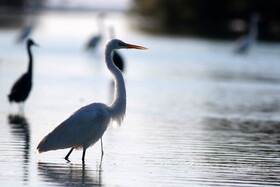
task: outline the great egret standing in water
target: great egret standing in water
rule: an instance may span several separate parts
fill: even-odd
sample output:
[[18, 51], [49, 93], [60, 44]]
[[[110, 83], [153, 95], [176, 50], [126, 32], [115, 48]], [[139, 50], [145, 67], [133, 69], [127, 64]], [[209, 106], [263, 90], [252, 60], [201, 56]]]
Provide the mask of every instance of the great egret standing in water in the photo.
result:
[[113, 39], [107, 43], [105, 51], [105, 59], [107, 67], [112, 74], [114, 78], [115, 82], [115, 93], [114, 100], [110, 106], [106, 105], [102, 103], [93, 103], [83, 107], [78, 110], [46, 136], [42, 139], [37, 148], [40, 153], [52, 150], [71, 148], [65, 159], [68, 160], [69, 155], [72, 153], [73, 149], [83, 149], [82, 161], [84, 162], [85, 154], [87, 148], [93, 145], [101, 138], [101, 144], [102, 156], [103, 152], [102, 136], [109, 124], [111, 120], [116, 122], [120, 124], [122, 121], [125, 114], [126, 108], [126, 92], [124, 80], [122, 74], [119, 69], [115, 66], [112, 60], [112, 52], [116, 49], [132, 48], [139, 49], [147, 49], [147, 48], [130, 44], [125, 43], [122, 41], [117, 39]]
[[29, 57], [29, 62], [28, 71], [19, 78], [14, 84], [11, 90], [11, 92], [8, 96], [10, 102], [23, 103], [27, 98], [31, 90], [32, 86], [32, 78], [33, 60], [31, 50], [31, 46], [35, 45], [36, 46], [38, 45], [34, 43], [33, 40], [29, 39], [27, 41], [27, 49]]

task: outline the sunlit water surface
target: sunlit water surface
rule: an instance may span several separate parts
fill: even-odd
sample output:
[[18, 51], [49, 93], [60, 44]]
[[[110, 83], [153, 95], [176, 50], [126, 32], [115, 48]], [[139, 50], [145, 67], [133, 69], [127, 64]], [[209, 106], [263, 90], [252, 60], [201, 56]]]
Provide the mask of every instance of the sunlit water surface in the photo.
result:
[[[15, 80], [27, 69], [27, 57], [25, 44], [15, 44], [17, 30], [0, 30], [0, 123], [1, 127], [0, 142], [0, 185], [25, 186], [62, 186], [79, 185], [116, 186], [280, 186], [280, 44], [260, 43], [252, 49], [248, 55], [233, 54], [233, 41], [217, 41], [179, 37], [152, 36], [141, 33], [132, 26], [133, 21], [121, 14], [107, 14], [105, 21], [105, 38], [97, 50], [92, 52], [85, 51], [84, 47], [90, 36], [96, 33], [96, 13], [60, 13], [48, 12], [42, 14], [32, 37], [41, 47], [33, 48], [35, 62], [33, 88], [29, 98], [25, 105], [25, 113], [19, 115], [17, 104], [10, 105], [6, 96]], [[104, 45], [109, 36], [108, 27], [114, 27], [117, 37], [127, 42], [149, 47], [148, 51], [124, 50], [120, 52], [126, 62], [126, 70], [124, 74], [127, 88], [127, 112], [122, 127], [114, 128], [112, 124], [103, 136], [105, 154], [101, 159], [100, 142], [87, 150], [85, 166], [81, 161], [82, 151], [74, 151], [70, 157], [70, 162], [66, 162], [63, 158], [69, 150], [51, 151], [40, 155], [36, 150], [37, 143], [57, 125], [78, 108], [94, 101], [109, 103], [112, 101], [112, 78], [105, 66], [103, 58]]]

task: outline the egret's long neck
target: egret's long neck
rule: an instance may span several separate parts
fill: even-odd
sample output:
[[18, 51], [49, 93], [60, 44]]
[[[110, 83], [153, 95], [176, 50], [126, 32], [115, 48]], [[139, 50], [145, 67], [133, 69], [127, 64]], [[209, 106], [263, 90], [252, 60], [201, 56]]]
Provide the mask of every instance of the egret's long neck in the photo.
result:
[[110, 106], [110, 111], [112, 115], [113, 120], [115, 120], [120, 123], [125, 114], [126, 108], [126, 92], [124, 80], [122, 74], [119, 69], [115, 66], [112, 60], [112, 52], [113, 50], [111, 46], [110, 45], [106, 47], [105, 56], [106, 64], [108, 68], [113, 75], [115, 84], [115, 90], [114, 99], [111, 105]]
[[32, 76], [33, 61], [31, 50], [31, 45], [28, 45], [27, 47], [29, 60], [28, 73]]

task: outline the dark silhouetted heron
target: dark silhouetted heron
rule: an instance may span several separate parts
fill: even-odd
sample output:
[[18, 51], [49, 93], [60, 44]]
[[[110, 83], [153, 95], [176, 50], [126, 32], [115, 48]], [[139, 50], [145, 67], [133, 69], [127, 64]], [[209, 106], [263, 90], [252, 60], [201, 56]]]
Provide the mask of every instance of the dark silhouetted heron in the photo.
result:
[[31, 46], [35, 45], [36, 46], [38, 45], [34, 43], [33, 40], [29, 39], [27, 41], [27, 49], [29, 58], [29, 62], [28, 71], [19, 78], [14, 84], [9, 95], [8, 96], [10, 102], [15, 102], [21, 104], [22, 104], [22, 108], [20, 109], [23, 109], [23, 102], [26, 100], [31, 90], [32, 86], [32, 78], [33, 60], [31, 50]]

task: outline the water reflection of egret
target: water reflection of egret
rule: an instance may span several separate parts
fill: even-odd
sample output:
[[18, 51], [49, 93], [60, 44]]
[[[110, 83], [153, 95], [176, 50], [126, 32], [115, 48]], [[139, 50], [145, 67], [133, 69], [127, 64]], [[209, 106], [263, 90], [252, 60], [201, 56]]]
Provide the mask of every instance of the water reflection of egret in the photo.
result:
[[87, 148], [93, 145], [101, 138], [101, 144], [102, 156], [103, 152], [102, 136], [109, 124], [111, 120], [116, 121], [120, 124], [122, 121], [125, 114], [126, 108], [126, 92], [124, 80], [122, 74], [119, 69], [115, 66], [112, 60], [112, 52], [116, 49], [132, 48], [139, 49], [148, 49], [143, 47], [134, 45], [128, 44], [116, 39], [112, 39], [106, 46], [105, 53], [105, 59], [107, 67], [113, 75], [115, 82], [115, 95], [113, 103], [109, 106], [102, 103], [93, 103], [81, 108], [73, 114], [67, 119], [63, 122], [50, 133], [42, 139], [37, 148], [40, 153], [52, 150], [71, 148], [65, 159], [68, 160], [69, 155], [72, 153], [73, 149], [83, 149], [83, 153], [82, 160], [84, 162], [85, 153]]
[[101, 167], [102, 161], [101, 159], [99, 167], [96, 171], [96, 174], [91, 173], [89, 168], [84, 165], [86, 164], [64, 164], [50, 163], [38, 162], [38, 168], [39, 176], [41, 176], [42, 180], [49, 183], [50, 182], [54, 184], [56, 184], [64, 186], [82, 186], [86, 185], [93, 186], [101, 186], [102, 184], [102, 171]]
[[24, 146], [23, 151], [23, 157], [24, 155], [23, 162], [23, 170], [24, 182], [28, 182], [29, 176], [28, 178], [29, 170], [29, 162], [30, 152], [29, 154], [30, 148], [30, 134], [29, 125], [27, 119], [23, 116], [18, 114], [12, 115], [14, 114], [11, 114], [8, 116], [8, 120], [10, 125], [12, 129], [12, 133], [16, 136], [20, 138], [20, 142], [23, 142]]
[[34, 43], [33, 40], [29, 39], [27, 42], [27, 49], [29, 58], [29, 62], [28, 71], [21, 76], [14, 84], [11, 90], [11, 92], [8, 96], [10, 102], [23, 103], [27, 98], [28, 97], [32, 87], [32, 76], [33, 64], [33, 60], [31, 50], [31, 46], [36, 45], [34, 46], [38, 45]]

